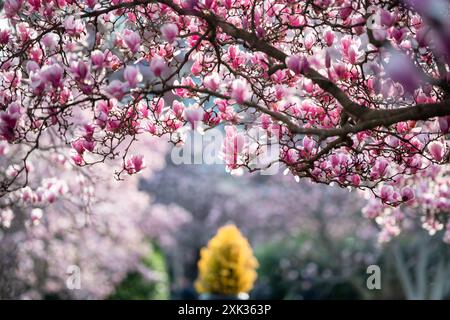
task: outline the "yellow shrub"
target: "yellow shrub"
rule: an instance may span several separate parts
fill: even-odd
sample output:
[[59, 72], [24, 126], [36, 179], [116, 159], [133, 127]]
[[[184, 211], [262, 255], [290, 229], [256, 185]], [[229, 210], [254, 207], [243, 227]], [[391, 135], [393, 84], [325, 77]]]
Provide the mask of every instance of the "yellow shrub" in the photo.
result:
[[236, 295], [240, 293], [246, 293], [250, 291], [257, 276], [255, 269], [258, 267], [258, 263], [246, 238], [243, 236], [235, 225], [227, 225], [219, 229], [217, 233], [209, 242], [207, 246], [201, 249], [199, 263], [198, 261], [199, 276], [195, 284], [196, 288], [199, 293], [208, 293], [226, 295]]

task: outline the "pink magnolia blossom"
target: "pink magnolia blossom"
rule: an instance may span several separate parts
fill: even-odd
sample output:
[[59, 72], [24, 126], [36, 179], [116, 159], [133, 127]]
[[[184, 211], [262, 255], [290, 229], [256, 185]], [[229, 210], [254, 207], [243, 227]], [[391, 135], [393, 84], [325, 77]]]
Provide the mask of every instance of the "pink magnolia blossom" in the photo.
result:
[[380, 21], [382, 26], [388, 27], [392, 26], [396, 19], [395, 14], [390, 13], [389, 11], [385, 10], [382, 9], [380, 12]]
[[391, 32], [391, 36], [398, 42], [400, 43], [405, 38], [406, 34], [406, 30], [402, 28], [394, 28]]
[[40, 222], [43, 216], [43, 212], [42, 209], [38, 208], [35, 208], [31, 211], [30, 218], [33, 225], [38, 225]]
[[324, 38], [326, 43], [329, 47], [333, 45], [335, 37], [334, 32], [332, 30], [328, 29], [329, 30], [326, 30], [324, 34]]
[[191, 106], [193, 107], [186, 108], [184, 112], [185, 112], [185, 118], [187, 122], [191, 125], [192, 129], [196, 129], [199, 123], [199, 122], [203, 120], [204, 112], [203, 108], [202, 108], [198, 106]]
[[314, 35], [313, 34], [309, 34], [305, 37], [304, 44], [305, 42], [305, 47], [307, 50], [311, 50], [313, 47], [316, 40]]
[[450, 116], [445, 116], [447, 117], [439, 117], [438, 121], [441, 132], [445, 134], [450, 132]]
[[439, 162], [442, 161], [443, 158], [445, 153], [445, 147], [442, 143], [437, 141], [432, 141], [428, 146], [428, 150], [433, 158], [435, 160]]
[[338, 79], [345, 79], [347, 78], [349, 74], [347, 68], [344, 64], [339, 63], [333, 65], [333, 69]]
[[302, 56], [289, 56], [286, 60], [286, 64], [288, 68], [294, 72], [296, 74], [300, 74], [304, 72], [308, 67], [309, 64], [307, 58]]
[[177, 118], [181, 118], [185, 109], [184, 104], [178, 101], [174, 101], [172, 107], [173, 110]]
[[265, 115], [261, 115], [260, 119], [261, 125], [262, 128], [267, 130], [269, 127], [272, 121], [271, 120], [270, 116], [263, 114]]
[[197, 61], [195, 61], [192, 66], [191, 69], [192, 74], [197, 75], [199, 75], [203, 69], [202, 64], [201, 66], [201, 62]]
[[28, 3], [31, 5], [32, 9], [38, 11], [41, 5], [41, 1], [39, 0], [28, 0]]
[[56, 48], [55, 47], [57, 46], [59, 38], [57, 34], [53, 33], [51, 33], [44, 35], [44, 37], [42, 38], [42, 42], [44, 46], [51, 50]]
[[95, 68], [99, 68], [103, 67], [104, 64], [106, 59], [105, 55], [102, 51], [98, 50], [95, 51], [91, 53], [91, 60], [92, 64]]
[[32, 60], [29, 60], [26, 65], [26, 69], [27, 73], [32, 74], [30, 73], [35, 73], [40, 70], [40, 67], [38, 63]]
[[72, 155], [71, 158], [74, 164], [78, 166], [81, 166], [85, 164], [85, 162], [83, 158], [83, 156], [78, 153], [76, 153]]
[[156, 77], [161, 77], [166, 69], [167, 69], [166, 61], [162, 57], [158, 56], [156, 56], [151, 59], [150, 68], [150, 69]]
[[349, 6], [343, 7], [340, 11], [339, 13], [342, 20], [346, 20], [351, 14], [353, 10], [353, 9], [350, 4]]
[[179, 31], [179, 30], [176, 24], [164, 24], [161, 28], [160, 30], [162, 35], [169, 43], [173, 43], [178, 35]]
[[44, 66], [41, 70], [40, 74], [40, 78], [44, 83], [48, 83], [55, 88], [62, 86], [62, 82], [64, 74], [64, 69], [57, 63], [56, 63], [49, 66]]
[[386, 67], [386, 72], [393, 81], [398, 82], [404, 87], [406, 92], [412, 92], [419, 87], [421, 80], [421, 76], [419, 72], [413, 63], [405, 56], [401, 54], [394, 53]]
[[445, 232], [443, 240], [445, 243], [450, 244], [450, 228], [448, 228]]
[[[187, 137], [185, 123], [195, 128], [195, 120], [201, 120], [204, 131], [217, 126], [229, 125], [226, 140], [240, 148], [225, 147], [227, 171], [262, 171], [266, 166], [253, 161], [268, 152], [267, 143], [251, 143], [246, 131], [263, 132], [267, 139], [277, 140], [280, 150], [273, 163], [278, 160], [295, 179], [306, 178], [318, 183], [339, 185], [344, 188], [358, 187], [372, 193], [383, 205], [377, 218], [385, 219], [382, 239], [388, 239], [398, 233], [402, 212], [407, 208], [423, 206], [429, 214], [424, 225], [428, 230], [439, 231], [448, 211], [446, 176], [448, 152], [447, 147], [450, 112], [447, 107], [450, 25], [444, 14], [445, 0], [394, 2], [387, 6], [377, 2], [366, 8], [348, 0], [319, 0], [311, 2], [263, 1], [249, 14], [250, 1], [193, 1], [157, 2], [147, 5], [137, 2], [87, 0], [83, 3], [61, 0], [55, 2], [6, 0], [5, 15], [8, 20], [0, 30], [0, 140], [11, 148], [16, 145], [30, 148], [30, 154], [5, 165], [5, 175], [0, 184], [0, 198], [12, 194], [24, 183], [34, 155], [45, 149], [55, 162], [75, 163], [83, 170], [92, 166], [101, 167], [110, 159], [123, 159], [118, 174], [119, 181], [132, 152], [135, 142], [151, 135], [161, 137], [181, 146]], [[59, 193], [54, 190], [41, 189], [29, 197], [58, 202]], [[183, 107], [189, 104], [198, 106], [204, 111]]]
[[0, 30], [0, 44], [4, 45], [9, 43], [10, 39], [10, 34], [8, 30]]
[[204, 82], [205, 87], [210, 90], [213, 91], [217, 91], [219, 88], [220, 82], [220, 78], [218, 74], [216, 72], [205, 77]]
[[72, 144], [72, 148], [79, 154], [83, 154], [85, 149], [83, 145], [83, 141], [80, 139], [73, 141]]
[[7, 18], [13, 18], [20, 10], [23, 4], [23, 0], [5, 0], [4, 5], [3, 7]]
[[380, 196], [383, 201], [389, 202], [393, 200], [394, 192], [394, 190], [392, 186], [388, 185], [383, 185], [381, 188], [380, 192]]
[[127, 84], [119, 80], [113, 80], [106, 89], [107, 93], [118, 100], [120, 100], [124, 97], [127, 90]]
[[414, 193], [413, 189], [407, 186], [403, 188], [402, 188], [401, 192], [402, 200], [407, 202], [413, 200], [415, 196], [414, 197]]
[[293, 149], [289, 149], [285, 154], [284, 159], [287, 163], [292, 164], [297, 162], [299, 158], [299, 154], [298, 150]]
[[307, 136], [306, 135], [303, 139], [303, 145], [304, 149], [308, 152], [310, 152], [315, 148], [316, 144], [316, 142], [312, 139]]
[[13, 211], [9, 208], [5, 209], [1, 209], [0, 212], [0, 224], [5, 228], [10, 228], [11, 226], [12, 220], [14, 219], [14, 215]]
[[21, 110], [19, 106], [15, 104], [11, 104], [6, 111], [0, 111], [0, 137], [2, 137], [8, 141], [12, 141], [15, 136], [14, 130], [16, 127], [18, 122], [21, 115]]
[[1, 142], [0, 143], [0, 156], [6, 156], [4, 155], [8, 154], [9, 150], [9, 144], [4, 141], [3, 141]]
[[70, 16], [65, 19], [64, 23], [64, 27], [68, 35], [76, 37], [81, 35], [80, 34], [85, 30], [84, 24], [80, 19], [76, 19], [74, 16]]
[[87, 4], [89, 8], [94, 8], [97, 3], [97, 0], [86, 0], [86, 4]]
[[240, 163], [239, 157], [244, 148], [245, 144], [245, 138], [243, 134], [238, 132], [234, 127], [230, 126], [226, 126], [225, 129], [226, 135], [225, 139], [223, 143], [222, 151], [224, 160], [226, 165], [229, 169], [233, 170], [238, 168]]
[[140, 48], [141, 42], [141, 38], [138, 33], [129, 29], [125, 29], [123, 32], [123, 38], [129, 50], [134, 54], [138, 52]]
[[360, 175], [356, 174], [353, 174], [350, 178], [351, 183], [355, 186], [357, 187], [360, 186], [361, 182], [361, 178]]
[[[150, 197], [138, 187], [138, 179], [129, 176], [123, 183], [119, 183], [108, 175], [106, 167], [102, 171], [85, 168], [74, 168], [69, 162], [61, 160], [66, 156], [49, 155], [44, 152], [41, 157], [34, 153], [37, 169], [29, 173], [30, 186], [22, 189], [14, 196], [16, 200], [6, 206], [2, 198], [2, 207], [0, 211], [0, 225], [2, 236], [1, 251], [15, 254], [14, 281], [1, 282], [3, 286], [19, 282], [25, 288], [13, 292], [16, 298], [44, 298], [46, 294], [59, 295], [66, 290], [67, 266], [77, 264], [83, 271], [82, 289], [70, 291], [65, 297], [76, 299], [88, 298], [103, 299], [113, 293], [115, 288], [149, 253], [148, 239], [157, 235], [143, 224], [156, 225], [160, 220], [149, 215], [153, 210]], [[149, 167], [152, 172], [161, 168], [165, 151], [164, 144], [152, 143], [144, 143], [141, 150], [153, 159]], [[19, 158], [20, 146], [15, 145], [15, 152], [9, 155], [9, 163]], [[160, 206], [169, 220], [178, 218], [170, 209]], [[17, 242], [18, 246], [12, 253], [5, 244], [11, 241]], [[159, 223], [159, 232], [166, 233], [168, 229]], [[170, 231], [177, 231], [175, 225], [172, 221]], [[49, 268], [39, 269], [44, 262]], [[88, 135], [89, 128], [82, 133]], [[2, 267], [2, 277], [6, 274]]]

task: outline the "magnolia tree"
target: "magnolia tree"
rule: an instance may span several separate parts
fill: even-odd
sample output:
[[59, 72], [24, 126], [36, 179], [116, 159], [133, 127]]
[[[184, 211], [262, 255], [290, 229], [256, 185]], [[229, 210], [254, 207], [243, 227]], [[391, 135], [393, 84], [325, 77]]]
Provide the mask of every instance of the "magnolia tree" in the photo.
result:
[[[175, 144], [182, 144], [188, 130], [206, 131], [223, 124], [226, 132], [222, 153], [227, 168], [232, 172], [261, 170], [278, 163], [298, 179], [306, 178], [315, 182], [365, 189], [381, 202], [379, 216], [389, 216], [394, 207], [415, 202], [431, 208], [425, 223], [430, 230], [443, 228], [448, 201], [428, 197], [437, 187], [445, 195], [448, 188], [446, 165], [449, 155], [446, 139], [450, 129], [449, 80], [450, 47], [449, 0], [356, 0], [261, 1], [257, 0], [135, 0], [128, 1], [75, 0], [5, 0], [3, 11], [9, 25], [0, 31], [0, 106], [0, 136], [7, 145], [22, 145], [25, 151], [21, 159], [12, 164], [14, 173], [0, 181], [0, 195], [27, 187], [31, 155], [41, 149], [55, 150], [71, 145], [71, 161], [81, 167], [121, 158], [115, 170], [116, 178], [139, 172], [143, 165], [142, 153], [133, 149], [133, 143], [143, 135], [166, 136]], [[264, 157], [274, 146], [279, 151], [277, 157]], [[412, 181], [428, 180], [417, 188], [408, 187]]]

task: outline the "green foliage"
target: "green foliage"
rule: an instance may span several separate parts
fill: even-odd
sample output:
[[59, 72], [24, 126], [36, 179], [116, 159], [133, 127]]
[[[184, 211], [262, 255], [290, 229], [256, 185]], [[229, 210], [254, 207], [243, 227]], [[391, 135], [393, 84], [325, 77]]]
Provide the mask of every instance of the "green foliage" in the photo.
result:
[[129, 273], [125, 279], [117, 286], [116, 291], [108, 299], [131, 300], [164, 300], [169, 299], [170, 295], [169, 277], [167, 271], [167, 267], [165, 257], [159, 249], [153, 247], [149, 254], [144, 258], [142, 262], [148, 269], [150, 271], [157, 274], [158, 279], [154, 281], [150, 281], [144, 278], [142, 274], [136, 271]]
[[[360, 249], [358, 243], [349, 238], [333, 243], [333, 248], [329, 247], [323, 240], [312, 234], [304, 233], [295, 237], [269, 243], [256, 248], [255, 252], [260, 265], [258, 272], [259, 278], [253, 297], [257, 298], [270, 299], [360, 299], [367, 298], [362, 295], [361, 287], [364, 283], [366, 275], [361, 262], [361, 268], [353, 268], [356, 264], [351, 263], [354, 254]], [[338, 256], [344, 249], [350, 253], [345, 260]]]

